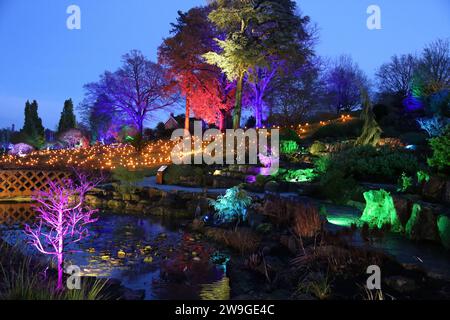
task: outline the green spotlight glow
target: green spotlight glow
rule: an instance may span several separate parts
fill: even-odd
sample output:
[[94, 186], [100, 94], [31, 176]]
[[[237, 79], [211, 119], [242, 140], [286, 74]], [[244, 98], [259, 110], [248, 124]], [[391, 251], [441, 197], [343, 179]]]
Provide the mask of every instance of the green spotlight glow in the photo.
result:
[[447, 248], [450, 249], [450, 218], [442, 215], [438, 218], [438, 222], [437, 222], [439, 233], [441, 240], [442, 244]]
[[422, 171], [418, 171], [417, 174], [417, 179], [419, 184], [423, 183], [424, 182], [429, 182], [430, 178], [429, 174], [426, 172]]
[[411, 216], [407, 223], [405, 228], [406, 233], [409, 238], [412, 238], [413, 234], [412, 235], [414, 226], [418, 223], [421, 210], [421, 206], [418, 204], [414, 204], [412, 210]]
[[345, 217], [339, 216], [341, 217], [335, 216], [332, 217], [328, 216], [327, 219], [329, 223], [335, 225], [343, 227], [350, 227], [354, 224], [357, 224], [358, 220], [357, 218], [353, 217], [343, 216]]
[[286, 175], [285, 180], [289, 182], [309, 182], [314, 180], [317, 176], [317, 175], [314, 171], [314, 169], [300, 169], [298, 170], [289, 170]]
[[389, 193], [384, 190], [372, 190], [364, 193], [364, 197], [366, 201], [366, 206], [364, 211], [360, 219], [360, 221], [368, 224], [371, 229], [376, 227], [380, 229], [386, 225], [390, 225], [393, 232], [401, 232], [403, 228], [399, 219], [398, 218], [392, 197]]
[[291, 154], [297, 151], [298, 149], [298, 145], [296, 141], [290, 141], [282, 140], [281, 143], [280, 150], [281, 148], [281, 153], [286, 154]]

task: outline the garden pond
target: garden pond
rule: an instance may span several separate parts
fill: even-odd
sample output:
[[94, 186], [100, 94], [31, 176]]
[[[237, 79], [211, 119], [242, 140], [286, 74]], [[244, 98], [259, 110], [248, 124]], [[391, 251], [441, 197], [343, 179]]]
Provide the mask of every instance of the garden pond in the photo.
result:
[[[197, 236], [179, 229], [179, 220], [177, 226], [171, 221], [167, 221], [148, 216], [116, 214], [105, 212], [101, 212], [98, 221], [89, 226], [90, 236], [80, 242], [75, 247], [67, 248], [74, 252], [65, 254], [65, 265], [75, 265], [80, 267], [82, 275], [103, 278], [113, 278], [121, 281], [122, 285], [130, 289], [145, 292], [144, 297], [149, 300], [158, 299], [166, 300], [179, 299], [229, 299], [230, 292], [229, 281], [226, 275], [226, 265], [227, 259], [216, 259], [219, 253], [212, 245], [205, 242]], [[36, 250], [23, 244], [25, 240], [23, 230], [23, 225], [33, 223], [33, 215], [30, 204], [4, 203], [0, 205], [0, 237], [10, 245], [18, 244], [25, 254], [32, 254], [42, 257]]]

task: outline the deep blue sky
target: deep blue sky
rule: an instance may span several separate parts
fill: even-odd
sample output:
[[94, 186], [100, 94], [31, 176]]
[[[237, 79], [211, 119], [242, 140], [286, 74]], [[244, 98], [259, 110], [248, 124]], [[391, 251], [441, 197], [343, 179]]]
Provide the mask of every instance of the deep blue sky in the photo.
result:
[[[15, 124], [17, 129], [22, 126], [24, 102], [28, 99], [35, 99], [39, 101], [40, 113], [46, 127], [55, 128], [65, 99], [72, 98], [76, 105], [83, 99], [83, 84], [96, 80], [104, 70], [113, 70], [119, 66], [121, 55], [132, 49], [139, 49], [150, 58], [155, 59], [157, 48], [170, 29], [169, 24], [175, 20], [178, 10], [186, 11], [191, 7], [204, 4], [205, 0], [35, 0], [0, 0], [0, 128]], [[366, 73], [372, 77], [377, 67], [394, 54], [420, 52], [424, 45], [436, 39], [450, 37], [450, 0], [298, 0], [299, 7], [303, 14], [309, 15], [320, 27], [320, 42], [317, 49], [320, 55], [334, 57], [343, 54], [350, 54]], [[366, 26], [366, 8], [372, 4], [380, 5], [382, 12], [382, 30], [369, 31]], [[82, 30], [67, 30], [66, 25], [66, 8], [73, 3], [81, 7]], [[162, 115], [154, 121], [165, 120], [166, 116]]]

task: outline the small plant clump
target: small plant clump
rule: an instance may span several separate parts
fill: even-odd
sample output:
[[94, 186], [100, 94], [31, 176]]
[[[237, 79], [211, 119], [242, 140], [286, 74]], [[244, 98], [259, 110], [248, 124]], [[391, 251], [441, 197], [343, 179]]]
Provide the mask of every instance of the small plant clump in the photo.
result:
[[215, 215], [218, 220], [225, 223], [236, 222], [236, 227], [241, 221], [245, 221], [247, 217], [247, 210], [252, 202], [252, 198], [248, 195], [246, 191], [237, 186], [227, 190], [224, 195], [219, 196], [217, 200], [211, 200], [210, 203], [216, 211]]

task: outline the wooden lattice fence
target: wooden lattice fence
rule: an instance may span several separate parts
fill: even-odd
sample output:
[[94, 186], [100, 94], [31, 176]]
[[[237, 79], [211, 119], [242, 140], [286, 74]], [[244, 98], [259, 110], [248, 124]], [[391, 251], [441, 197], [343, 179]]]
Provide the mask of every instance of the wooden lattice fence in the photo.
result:
[[37, 191], [45, 191], [49, 188], [48, 182], [53, 181], [57, 183], [62, 183], [64, 179], [70, 177], [71, 173], [69, 172], [44, 171], [22, 170], [0, 170], [0, 198], [5, 199], [17, 197], [30, 197]]
[[8, 226], [17, 224], [32, 223], [35, 215], [32, 209], [32, 203], [28, 203], [21, 204], [13, 203], [5, 204], [0, 204], [0, 225], [6, 225]]

